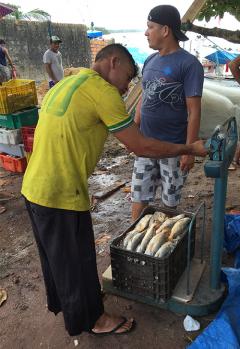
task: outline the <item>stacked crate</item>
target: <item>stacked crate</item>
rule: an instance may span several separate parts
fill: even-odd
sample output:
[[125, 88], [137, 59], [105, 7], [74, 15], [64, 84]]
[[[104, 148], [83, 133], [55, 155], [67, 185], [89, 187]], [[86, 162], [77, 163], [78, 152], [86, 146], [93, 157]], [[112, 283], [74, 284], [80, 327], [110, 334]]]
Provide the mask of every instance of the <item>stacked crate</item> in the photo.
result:
[[7, 170], [22, 173], [25, 171], [27, 164], [27, 159], [25, 155], [21, 128], [30, 127], [28, 126], [35, 127], [38, 120], [38, 109], [37, 105], [38, 103], [35, 83], [33, 80], [21, 79], [15, 79], [2, 84], [0, 87], [0, 164]]

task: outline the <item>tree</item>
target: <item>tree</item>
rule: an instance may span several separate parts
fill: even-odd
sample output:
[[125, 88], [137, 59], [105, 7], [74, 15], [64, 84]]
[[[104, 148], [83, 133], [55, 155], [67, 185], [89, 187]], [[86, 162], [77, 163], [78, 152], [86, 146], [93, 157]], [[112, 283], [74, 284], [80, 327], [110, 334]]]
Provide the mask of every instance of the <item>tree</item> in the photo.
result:
[[[207, 0], [207, 1], [199, 13], [197, 19], [201, 21], [201, 20], [205, 20], [207, 23], [213, 17], [218, 17], [223, 18], [224, 14], [227, 12], [234, 16], [238, 20], [240, 21], [240, 0]], [[183, 23], [182, 28], [183, 30], [195, 32], [200, 34], [204, 36], [212, 36], [219, 37], [234, 43], [240, 43], [240, 30], [234, 31], [217, 28], [208, 28], [197, 26], [188, 21], [187, 23]]]
[[21, 7], [19, 6], [14, 5], [10, 4], [6, 4], [8, 5], [12, 8], [16, 9], [10, 14], [5, 17], [5, 18], [18, 20], [31, 20], [33, 19], [38, 21], [42, 21], [49, 20], [51, 16], [46, 12], [42, 10], [38, 9], [35, 9], [25, 13], [21, 11]]

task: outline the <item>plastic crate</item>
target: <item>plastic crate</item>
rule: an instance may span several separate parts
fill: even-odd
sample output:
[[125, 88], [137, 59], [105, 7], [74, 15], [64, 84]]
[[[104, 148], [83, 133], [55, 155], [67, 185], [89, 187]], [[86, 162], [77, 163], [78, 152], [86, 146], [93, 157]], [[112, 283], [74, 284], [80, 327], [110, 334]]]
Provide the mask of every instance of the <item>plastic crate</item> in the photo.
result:
[[35, 82], [34, 80], [22, 79], [15, 79], [4, 83], [0, 87], [0, 114], [7, 114], [24, 109], [25, 108], [35, 106], [38, 104]]
[[22, 142], [22, 138], [20, 129], [9, 130], [2, 128], [0, 128], [0, 143], [3, 144], [12, 145], [16, 145]]
[[[188, 233], [185, 233], [170, 255], [162, 259], [135, 252], [129, 251], [121, 247], [123, 239], [129, 231], [131, 231], [136, 224], [144, 215], [157, 211], [162, 211], [170, 216], [174, 216], [182, 212], [168, 210], [161, 208], [148, 207], [137, 221], [125, 232], [120, 236], [111, 242], [110, 249], [113, 286], [122, 291], [143, 297], [152, 301], [163, 303], [167, 301], [170, 298], [175, 287], [186, 267], [187, 261]], [[193, 257], [195, 245], [195, 223], [194, 225], [191, 240], [191, 258]], [[184, 212], [187, 216], [192, 217], [192, 214]]]
[[35, 107], [34, 108], [30, 108], [17, 112], [10, 114], [0, 114], [0, 126], [3, 127], [10, 129], [16, 129], [20, 128], [24, 126], [34, 126], [37, 124], [38, 120], [38, 109], [39, 108]]
[[13, 157], [7, 154], [3, 153], [2, 152], [0, 156], [1, 158], [2, 166], [5, 170], [13, 172], [21, 173], [25, 172], [27, 166], [27, 162], [25, 157]]
[[1, 153], [5, 153], [9, 155], [20, 157], [24, 157], [24, 146], [23, 144], [13, 145], [1, 144], [0, 142], [0, 151]]
[[26, 126], [21, 128], [22, 137], [24, 146], [24, 150], [29, 153], [30, 151], [31, 153], [33, 149], [33, 145], [35, 129], [37, 127], [31, 126]]

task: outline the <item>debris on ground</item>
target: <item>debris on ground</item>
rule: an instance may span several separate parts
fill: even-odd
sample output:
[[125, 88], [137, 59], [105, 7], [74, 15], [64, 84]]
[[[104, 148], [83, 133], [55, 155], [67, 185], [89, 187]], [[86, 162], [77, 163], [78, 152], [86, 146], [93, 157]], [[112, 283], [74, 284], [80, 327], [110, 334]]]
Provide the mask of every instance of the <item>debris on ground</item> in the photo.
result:
[[0, 289], [0, 307], [7, 299], [7, 294], [6, 290], [2, 289]]

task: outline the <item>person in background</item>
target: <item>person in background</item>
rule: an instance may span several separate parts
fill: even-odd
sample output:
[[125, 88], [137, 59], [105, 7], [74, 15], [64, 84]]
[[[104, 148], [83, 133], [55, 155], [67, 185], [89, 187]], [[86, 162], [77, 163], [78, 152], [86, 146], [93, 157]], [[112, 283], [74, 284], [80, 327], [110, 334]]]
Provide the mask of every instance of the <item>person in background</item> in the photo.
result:
[[11, 58], [8, 51], [6, 47], [5, 48], [6, 42], [2, 39], [0, 39], [0, 83], [5, 82], [11, 79], [12, 75], [12, 74], [10, 70], [7, 65], [7, 60], [11, 67], [12, 71], [15, 71], [15, 68]]
[[[181, 30], [180, 14], [174, 6], [166, 5], [161, 5], [153, 8], [148, 15], [147, 29], [145, 33], [150, 48], [158, 51], [148, 57], [144, 64], [142, 74], [142, 97], [136, 109], [135, 120], [144, 136], [177, 144], [190, 144], [198, 139], [201, 113], [201, 100], [204, 75], [202, 66], [196, 57], [180, 47], [179, 42], [189, 40]], [[167, 207], [176, 208], [180, 201], [181, 191], [189, 171], [194, 165], [194, 155], [183, 155], [169, 158], [167, 156], [163, 159], [137, 157], [134, 164], [131, 189], [132, 195], [132, 219], [136, 220], [147, 205], [155, 200], [156, 190], [160, 186], [162, 190], [161, 197], [163, 204]]]
[[[230, 70], [233, 76], [240, 86], [240, 56], [238, 56], [228, 64]], [[240, 165], [240, 142], [238, 142], [238, 143], [234, 158], [234, 162]], [[240, 125], [238, 125], [238, 129], [240, 126]]]
[[58, 36], [51, 36], [50, 41], [50, 48], [44, 53], [43, 58], [44, 65], [49, 78], [49, 88], [53, 87], [56, 83], [63, 79], [64, 75], [64, 72], [62, 64], [62, 55], [59, 50], [60, 44], [62, 42]]
[[34, 137], [33, 152], [24, 176], [22, 189], [38, 248], [47, 292], [48, 309], [56, 314], [62, 311], [67, 331], [72, 337], [86, 330], [96, 335], [111, 334], [120, 334], [128, 332], [133, 328], [133, 319], [108, 314], [104, 308], [97, 270], [94, 237], [90, 210], [90, 203], [88, 189], [88, 181], [102, 153], [104, 144], [109, 131], [130, 150], [141, 156], [148, 156], [159, 158], [185, 154], [205, 156], [207, 152], [202, 141], [187, 145], [169, 143], [150, 138], [144, 137], [127, 112], [122, 97], [127, 92], [130, 81], [137, 75], [137, 67], [131, 55], [125, 47], [119, 44], [110, 44], [98, 52], [92, 69], [82, 69], [79, 74], [64, 79], [48, 91], [43, 101]]

